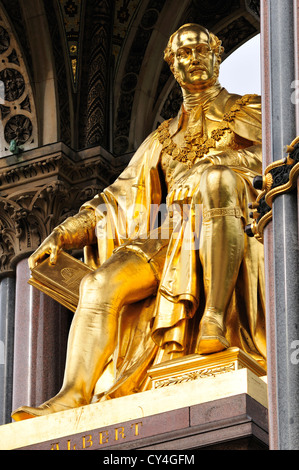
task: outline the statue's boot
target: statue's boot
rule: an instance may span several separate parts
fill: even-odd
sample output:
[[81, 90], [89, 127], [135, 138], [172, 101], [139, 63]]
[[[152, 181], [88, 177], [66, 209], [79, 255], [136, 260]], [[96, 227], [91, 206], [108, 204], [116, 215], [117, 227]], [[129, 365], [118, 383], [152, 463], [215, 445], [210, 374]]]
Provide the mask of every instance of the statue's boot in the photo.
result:
[[[196, 352], [200, 354], [207, 354], [222, 351], [230, 346], [225, 336], [225, 315], [235, 286], [244, 252], [244, 232], [239, 199], [242, 195], [242, 186], [238, 189], [239, 179], [227, 168], [218, 166], [211, 169], [203, 180], [203, 185], [201, 189], [204, 211], [203, 217], [202, 238], [200, 249], [200, 257], [203, 269], [203, 276], [206, 301], [206, 307], [200, 323]], [[210, 186], [204, 185], [209, 180]]]
[[225, 335], [224, 317], [223, 312], [216, 312], [216, 310], [212, 308], [206, 310], [201, 321], [200, 326], [198, 340], [197, 350], [196, 352], [200, 354], [207, 354], [222, 351], [230, 346], [229, 342], [226, 340]]
[[61, 411], [65, 411], [72, 408], [71, 407], [65, 406], [61, 403], [53, 403], [53, 399], [46, 402], [38, 407], [23, 406], [15, 410], [10, 416], [16, 421], [21, 421], [32, 418], [46, 415]]

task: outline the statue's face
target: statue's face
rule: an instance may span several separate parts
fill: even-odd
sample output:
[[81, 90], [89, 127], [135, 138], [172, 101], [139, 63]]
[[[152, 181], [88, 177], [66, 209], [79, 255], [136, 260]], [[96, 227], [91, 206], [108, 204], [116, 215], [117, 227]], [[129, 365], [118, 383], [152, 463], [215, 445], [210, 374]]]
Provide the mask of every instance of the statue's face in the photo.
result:
[[195, 91], [204, 87], [207, 86], [213, 76], [216, 58], [214, 53], [211, 49], [209, 42], [209, 37], [206, 32], [199, 27], [193, 26], [188, 27], [190, 28], [179, 31], [173, 39], [172, 48], [174, 54], [173, 69], [174, 76], [182, 87], [190, 91]]

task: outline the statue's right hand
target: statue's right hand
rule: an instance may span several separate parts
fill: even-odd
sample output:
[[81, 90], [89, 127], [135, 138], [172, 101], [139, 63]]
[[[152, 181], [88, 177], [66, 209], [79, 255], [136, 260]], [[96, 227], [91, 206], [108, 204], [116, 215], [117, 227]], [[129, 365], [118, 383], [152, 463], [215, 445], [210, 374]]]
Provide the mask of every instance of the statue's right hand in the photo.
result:
[[57, 256], [63, 247], [63, 237], [60, 231], [55, 229], [43, 242], [37, 250], [30, 256], [28, 261], [29, 263], [29, 267], [31, 270], [38, 264], [48, 255], [50, 255], [50, 263], [55, 264], [57, 260]]

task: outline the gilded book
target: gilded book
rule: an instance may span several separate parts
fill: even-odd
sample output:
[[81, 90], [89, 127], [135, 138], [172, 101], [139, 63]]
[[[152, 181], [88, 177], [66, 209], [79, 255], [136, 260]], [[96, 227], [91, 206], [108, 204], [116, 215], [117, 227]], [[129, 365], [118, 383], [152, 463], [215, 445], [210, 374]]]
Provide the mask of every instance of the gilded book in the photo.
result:
[[79, 298], [79, 288], [81, 280], [85, 275], [93, 270], [81, 261], [62, 251], [58, 256], [56, 264], [54, 265], [49, 263], [49, 257], [32, 269], [31, 273], [31, 277], [28, 282], [32, 285], [48, 295], [69, 309], [74, 312], [77, 306]]

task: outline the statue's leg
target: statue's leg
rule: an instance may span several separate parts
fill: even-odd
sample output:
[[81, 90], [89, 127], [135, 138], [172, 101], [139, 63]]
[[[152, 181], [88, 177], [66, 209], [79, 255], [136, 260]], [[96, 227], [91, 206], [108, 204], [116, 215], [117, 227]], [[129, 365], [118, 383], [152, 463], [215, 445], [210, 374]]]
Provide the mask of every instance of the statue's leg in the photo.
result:
[[20, 420], [64, 410], [84, 405], [90, 403], [95, 385], [115, 348], [117, 339], [119, 313], [123, 306], [143, 299], [153, 294], [157, 288], [157, 280], [149, 263], [133, 252], [127, 251], [118, 251], [96, 271], [86, 276], [82, 281], [80, 287], [80, 300], [74, 316], [69, 335], [64, 380], [60, 392], [54, 397], [38, 407], [32, 407], [24, 406], [15, 411], [11, 416], [16, 420]]
[[211, 167], [204, 172], [200, 185], [200, 195], [203, 206], [203, 224], [201, 236], [200, 255], [203, 270], [204, 284], [206, 299], [205, 311], [201, 320], [197, 346], [197, 353], [202, 354], [212, 353], [228, 348], [229, 344], [225, 337], [225, 315], [237, 278], [244, 251], [244, 233], [242, 217], [243, 213], [244, 193], [244, 182], [237, 174], [228, 168], [220, 165]]

